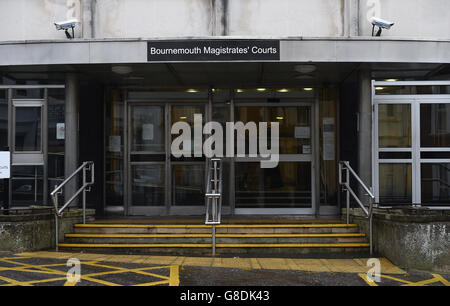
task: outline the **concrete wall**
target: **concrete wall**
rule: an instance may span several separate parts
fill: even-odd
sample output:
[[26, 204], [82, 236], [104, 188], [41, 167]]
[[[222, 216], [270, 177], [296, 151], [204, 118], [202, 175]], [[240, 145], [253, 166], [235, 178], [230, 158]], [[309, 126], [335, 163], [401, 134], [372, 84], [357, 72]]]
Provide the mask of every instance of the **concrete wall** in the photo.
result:
[[[9, 251], [13, 252], [34, 251], [55, 248], [55, 226], [54, 213], [46, 213], [27, 215], [0, 215], [0, 251]], [[62, 242], [65, 234], [73, 232], [73, 225], [82, 222], [82, 211], [76, 209], [65, 212], [63, 218], [60, 218], [59, 229], [59, 241]], [[86, 213], [89, 217], [95, 214], [95, 210], [87, 210]]]
[[388, 31], [383, 31], [383, 37], [390, 37], [415, 38], [450, 39], [450, 1], [445, 0], [360, 0], [360, 36], [371, 36], [372, 27], [368, 20], [371, 16], [378, 16], [383, 19], [395, 22], [395, 25]]
[[[376, 210], [374, 216], [373, 234], [374, 248], [376, 255], [384, 256], [398, 266], [415, 270], [429, 271], [450, 273], [450, 211], [435, 211], [424, 209], [392, 209], [390, 210]], [[363, 232], [369, 235], [369, 228], [367, 219], [364, 216], [360, 209], [351, 209], [351, 222], [358, 224]], [[345, 208], [342, 215], [345, 219]]]
[[327, 37], [370, 36], [372, 28], [368, 18], [375, 16], [394, 21], [395, 25], [390, 31], [384, 31], [384, 37], [450, 39], [450, 1], [445, 0], [302, 0], [112, 0], [0, 0], [0, 41], [25, 40], [66, 39], [63, 31], [56, 31], [53, 22], [76, 18], [81, 22], [76, 29], [76, 38], [137, 38], [211, 36], [282, 37]]

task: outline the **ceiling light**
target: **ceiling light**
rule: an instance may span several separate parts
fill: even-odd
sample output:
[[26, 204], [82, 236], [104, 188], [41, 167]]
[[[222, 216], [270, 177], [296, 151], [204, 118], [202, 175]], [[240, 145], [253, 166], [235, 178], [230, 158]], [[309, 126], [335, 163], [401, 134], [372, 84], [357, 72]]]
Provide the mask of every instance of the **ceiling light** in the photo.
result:
[[132, 72], [132, 68], [128, 66], [113, 66], [112, 69], [113, 72], [119, 74], [128, 74]]
[[268, 89], [264, 88], [257, 88], [257, 91], [262, 92], [266, 91]]
[[186, 120], [188, 118], [185, 116], [181, 116], [180, 119], [182, 120]]
[[398, 79], [385, 79], [386, 82], [394, 82], [398, 81]]
[[317, 70], [317, 67], [314, 65], [296, 65], [294, 68], [294, 70], [300, 73], [305, 74], [311, 73]]
[[198, 90], [194, 89], [187, 89], [186, 92], [191, 93], [195, 93], [200, 92]]
[[374, 89], [379, 90], [383, 90], [386, 88], [384, 87], [377, 87]]
[[245, 91], [242, 89], [239, 89], [235, 90], [239, 93], [241, 93]]
[[277, 90], [277, 92], [284, 93], [289, 92], [289, 89], [284, 88], [282, 89]]
[[284, 117], [279, 116], [275, 118], [278, 120], [284, 120]]
[[312, 91], [315, 89], [311, 88], [303, 88], [304, 91]]

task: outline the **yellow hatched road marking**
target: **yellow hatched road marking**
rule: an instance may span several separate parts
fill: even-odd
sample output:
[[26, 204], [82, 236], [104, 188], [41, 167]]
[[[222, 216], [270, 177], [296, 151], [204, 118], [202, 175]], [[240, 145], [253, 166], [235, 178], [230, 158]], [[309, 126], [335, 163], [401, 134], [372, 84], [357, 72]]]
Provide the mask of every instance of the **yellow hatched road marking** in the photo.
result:
[[[152, 282], [138, 285], [145, 285], [147, 286], [163, 284], [171, 284], [174, 286], [179, 285], [178, 266], [156, 266], [136, 268], [129, 269], [129, 268], [118, 267], [110, 265], [98, 264], [97, 261], [88, 261], [86, 262], [81, 262], [82, 265], [86, 265], [100, 267], [113, 270], [109, 271], [80, 275], [80, 279], [109, 286], [120, 286], [119, 284], [95, 278], [93, 277], [103, 275], [124, 273], [129, 272], [150, 276], [162, 279], [161, 281]], [[66, 265], [65, 263], [59, 264], [34, 265], [32, 264], [17, 262], [11, 259], [22, 259], [26, 257], [17, 257], [13, 258], [0, 258], [0, 262], [2, 262], [17, 265], [13, 267], [4, 267], [0, 268], [0, 271], [10, 271], [27, 272], [41, 274], [52, 274], [64, 276], [54, 278], [33, 280], [24, 282], [15, 280], [4, 276], [0, 276], [0, 280], [8, 283], [0, 286], [12, 286], [16, 285], [21, 286], [33, 286], [33, 284], [56, 281], [65, 281], [64, 286], [72, 286], [76, 285], [76, 282], [68, 282], [65, 271], [54, 270], [47, 267], [52, 266], [59, 266]], [[169, 276], [161, 275], [147, 271], [149, 270], [164, 269], [169, 267]]]
[[[450, 282], [449, 282], [439, 274], [432, 274], [433, 278], [416, 282], [409, 281], [394, 277], [387, 275], [377, 275], [379, 274], [375, 275], [379, 277], [389, 279], [402, 283], [404, 284], [400, 286], [423, 286], [438, 282], [440, 282], [444, 285], [446, 286], [450, 286]], [[370, 281], [366, 273], [358, 273], [358, 274], [365, 282], [371, 286], [377, 286], [379, 285], [375, 282]]]
[[169, 286], [179, 286], [180, 281], [179, 278], [179, 266], [175, 265], [171, 265], [170, 268], [170, 275]]
[[379, 286], [376, 283], [376, 282], [369, 280], [368, 276], [366, 275], [368, 274], [362, 273], [358, 273], [358, 277], [359, 276], [370, 286]]

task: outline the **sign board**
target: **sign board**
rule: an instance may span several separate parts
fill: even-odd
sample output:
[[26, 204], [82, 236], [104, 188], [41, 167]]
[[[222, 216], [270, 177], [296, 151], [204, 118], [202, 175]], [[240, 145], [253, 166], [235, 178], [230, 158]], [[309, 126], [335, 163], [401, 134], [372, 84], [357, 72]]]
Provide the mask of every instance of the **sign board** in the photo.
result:
[[0, 179], [5, 179], [10, 178], [10, 172], [11, 160], [11, 156], [10, 152], [0, 152]]
[[172, 41], [152, 41], [148, 42], [147, 58], [149, 62], [169, 62], [174, 61], [185, 62], [192, 61], [196, 62], [201, 61], [280, 61], [280, 40], [258, 40], [234, 39], [226, 40], [222, 39], [220, 40], [194, 40]]

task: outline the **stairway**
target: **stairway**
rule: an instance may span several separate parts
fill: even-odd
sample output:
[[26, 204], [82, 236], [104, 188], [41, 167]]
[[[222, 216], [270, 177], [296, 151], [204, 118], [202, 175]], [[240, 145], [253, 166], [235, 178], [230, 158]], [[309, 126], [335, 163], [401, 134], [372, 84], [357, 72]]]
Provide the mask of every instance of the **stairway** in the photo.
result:
[[[216, 226], [216, 254], [226, 256], [251, 256], [255, 257], [270, 256], [282, 256], [327, 255], [332, 257], [338, 254], [342, 255], [363, 254], [368, 253], [369, 246], [366, 235], [359, 233], [357, 224], [345, 224], [338, 220], [295, 220], [291, 222], [276, 220], [233, 220]], [[59, 244], [60, 251], [77, 251], [111, 253], [123, 253], [132, 254], [141, 253], [159, 255], [203, 256], [211, 254], [212, 241], [211, 226], [192, 221], [182, 224], [175, 222], [168, 224], [161, 224], [166, 222], [125, 222], [128, 220], [121, 220], [114, 222], [97, 222], [86, 224], [74, 224], [74, 233], [66, 234], [64, 243]]]

